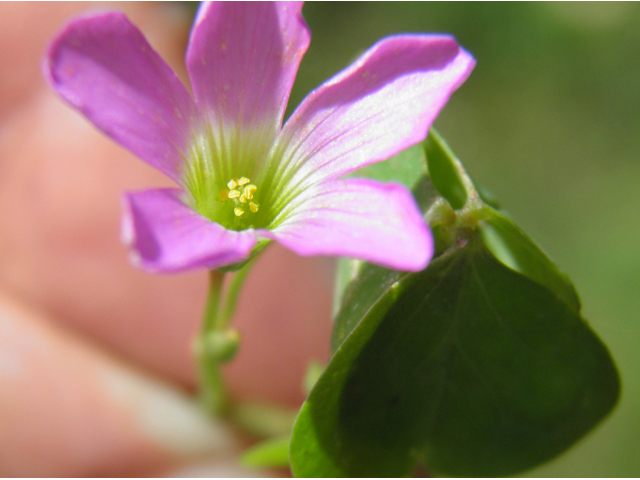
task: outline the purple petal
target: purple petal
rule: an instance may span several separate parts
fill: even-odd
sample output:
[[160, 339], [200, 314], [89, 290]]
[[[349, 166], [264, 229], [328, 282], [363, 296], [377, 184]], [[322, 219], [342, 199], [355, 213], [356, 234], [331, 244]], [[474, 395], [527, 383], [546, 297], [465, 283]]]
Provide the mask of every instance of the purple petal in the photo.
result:
[[201, 267], [213, 269], [234, 264], [247, 258], [256, 244], [255, 232], [251, 229], [240, 232], [228, 230], [198, 214], [181, 201], [182, 191], [175, 189], [158, 189], [139, 192], [126, 193], [124, 197], [124, 213], [122, 223], [122, 241], [132, 249], [133, 262], [146, 271], [170, 273]]
[[55, 89], [66, 101], [79, 110], [101, 130], [145, 161], [178, 181], [189, 136], [195, 110], [195, 106], [188, 92], [171, 69], [151, 47], [137, 28], [122, 13], [108, 13], [78, 19], [69, 24], [51, 46], [48, 53], [45, 71]]
[[306, 192], [300, 204], [294, 206], [293, 214], [271, 232], [259, 231], [259, 235], [273, 239], [302, 256], [317, 255], [350, 256], [398, 270], [417, 271], [424, 269], [433, 255], [433, 241], [411, 194], [405, 187], [394, 183], [382, 184], [371, 180], [351, 179], [330, 181], [313, 187]]
[[336, 178], [366, 165], [384, 160], [424, 139], [432, 123], [450, 96], [466, 79], [475, 65], [473, 58], [458, 46], [454, 39], [448, 36], [423, 35], [390, 37], [377, 43], [353, 65], [311, 93], [301, 104], [284, 126], [279, 143], [289, 144], [283, 156], [289, 175], [293, 175], [293, 184], [309, 185], [325, 179]]
[[267, 142], [271, 143], [279, 128], [293, 82], [300, 62], [309, 45], [310, 35], [301, 15], [302, 2], [213, 2], [205, 5], [199, 10], [192, 33], [187, 54], [187, 65], [195, 98], [202, 113], [206, 112], [214, 123], [221, 126], [230, 125], [246, 130], [267, 124]]

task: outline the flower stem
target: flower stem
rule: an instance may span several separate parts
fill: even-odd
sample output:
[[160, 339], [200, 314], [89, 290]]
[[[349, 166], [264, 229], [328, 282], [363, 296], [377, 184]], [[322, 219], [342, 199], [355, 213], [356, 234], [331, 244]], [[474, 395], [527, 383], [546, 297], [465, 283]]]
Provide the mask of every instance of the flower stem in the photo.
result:
[[208, 411], [216, 415], [221, 414], [225, 409], [227, 405], [227, 394], [226, 389], [220, 368], [221, 364], [210, 359], [206, 355], [200, 357], [200, 394], [203, 402]]
[[225, 274], [217, 270], [211, 270], [209, 273], [209, 283], [208, 296], [203, 317], [202, 330], [203, 334], [217, 327], [222, 297], [222, 292]]
[[209, 287], [208, 296], [203, 316], [202, 329], [194, 345], [200, 368], [200, 386], [202, 399], [208, 410], [215, 414], [221, 414], [227, 406], [227, 395], [221, 371], [221, 366], [233, 359], [239, 347], [240, 337], [236, 330], [229, 328], [229, 324], [235, 312], [241, 288], [254, 262], [250, 262], [242, 268], [234, 273], [225, 291], [224, 286], [225, 273], [217, 270], [209, 271]]
[[224, 278], [224, 273], [212, 269], [209, 273], [209, 287], [207, 300], [203, 316], [202, 327], [200, 335], [196, 340], [195, 348], [199, 363], [200, 373], [200, 393], [204, 404], [209, 411], [215, 414], [220, 414], [226, 406], [226, 390], [221, 371], [221, 362], [216, 359], [211, 349], [208, 341], [211, 335], [216, 333], [222, 294]]
[[253, 260], [239, 270], [233, 273], [226, 294], [223, 312], [219, 319], [221, 328], [226, 328], [234, 316], [241, 290], [245, 280], [253, 265]]

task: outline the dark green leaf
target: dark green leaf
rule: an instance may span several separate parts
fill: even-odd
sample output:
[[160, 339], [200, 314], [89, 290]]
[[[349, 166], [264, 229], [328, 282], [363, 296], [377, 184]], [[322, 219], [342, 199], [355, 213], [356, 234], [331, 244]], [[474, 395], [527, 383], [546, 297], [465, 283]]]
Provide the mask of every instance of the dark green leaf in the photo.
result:
[[[290, 456], [295, 476], [400, 476], [408, 474], [422, 461], [431, 473], [461, 476], [492, 476], [513, 474], [557, 456], [610, 412], [618, 397], [619, 381], [615, 367], [605, 347], [571, 307], [548, 289], [499, 263], [474, 234], [434, 261], [425, 272], [404, 276], [399, 285], [391, 278], [377, 280], [387, 288], [368, 308], [345, 305], [362, 317], [338, 349], [303, 407], [294, 426]], [[387, 306], [385, 297], [398, 297]]]

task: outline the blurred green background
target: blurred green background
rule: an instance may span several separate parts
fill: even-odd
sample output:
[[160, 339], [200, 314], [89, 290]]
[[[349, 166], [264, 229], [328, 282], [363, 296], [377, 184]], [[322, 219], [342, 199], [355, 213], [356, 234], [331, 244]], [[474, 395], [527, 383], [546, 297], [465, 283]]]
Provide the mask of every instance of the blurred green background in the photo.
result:
[[491, 191], [508, 214], [541, 245], [574, 282], [582, 298], [584, 315], [609, 348], [621, 372], [623, 384], [622, 398], [614, 413], [571, 450], [553, 461], [527, 473], [532, 476], [640, 476], [640, 356], [636, 348], [640, 340], [640, 245], [640, 3], [353, 3], [308, 3], [302, 11], [312, 32], [312, 45], [303, 60], [291, 98], [289, 112], [314, 88], [346, 66], [384, 35], [406, 32], [450, 33], [479, 61], [475, 71], [447, 105], [435, 124], [476, 182]]
[[584, 316], [609, 347], [621, 373], [623, 385], [622, 399], [613, 414], [571, 450], [549, 463], [526, 473], [532, 476], [640, 476], [640, 320], [640, 51], [640, 3], [352, 3], [307, 3], [303, 12], [312, 33], [312, 44], [302, 63], [290, 102], [290, 110], [312, 89], [343, 68], [381, 37], [401, 32], [426, 32], [451, 33], [478, 61], [476, 69], [446, 107], [435, 124], [477, 183], [491, 191], [504, 209], [571, 276], [582, 298]]

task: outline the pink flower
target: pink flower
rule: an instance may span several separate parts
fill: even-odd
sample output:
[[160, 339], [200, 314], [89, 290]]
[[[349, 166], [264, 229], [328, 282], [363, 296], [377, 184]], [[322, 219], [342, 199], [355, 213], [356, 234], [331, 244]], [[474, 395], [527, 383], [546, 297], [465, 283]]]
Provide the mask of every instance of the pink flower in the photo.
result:
[[200, 267], [215, 269], [244, 261], [272, 239], [301, 255], [328, 255], [351, 256], [399, 270], [422, 270], [433, 253], [432, 238], [410, 193], [402, 185], [359, 179], [340, 179], [346, 174], [371, 163], [382, 161], [423, 140], [439, 111], [472, 70], [475, 61], [447, 35], [405, 35], [386, 38], [375, 45], [354, 64], [312, 92], [282, 126], [283, 115], [297, 69], [311, 38], [301, 14], [301, 3], [207, 3], [199, 9], [185, 56], [193, 97], [125, 15], [111, 12], [78, 19], [68, 25], [50, 47], [45, 70], [56, 91], [107, 135], [177, 182], [179, 189], [157, 189], [124, 194], [123, 236], [140, 268], [158, 272], [174, 272]]

